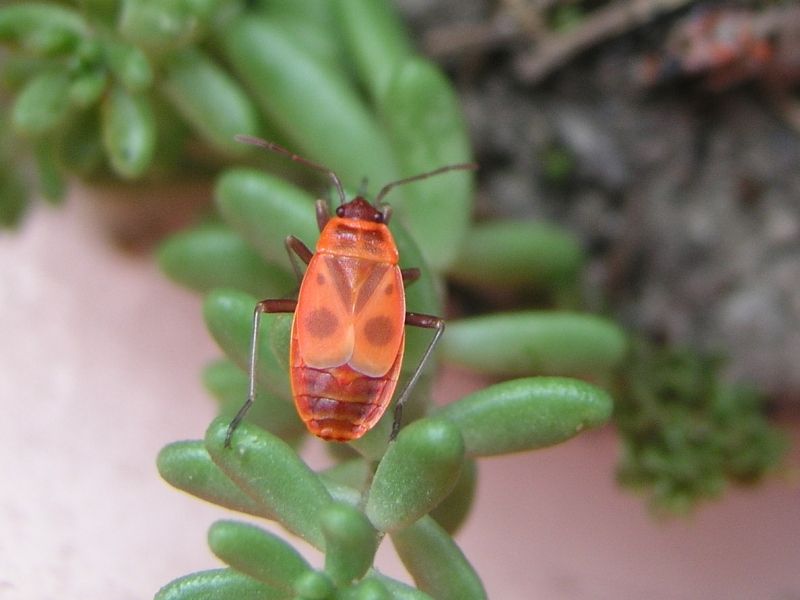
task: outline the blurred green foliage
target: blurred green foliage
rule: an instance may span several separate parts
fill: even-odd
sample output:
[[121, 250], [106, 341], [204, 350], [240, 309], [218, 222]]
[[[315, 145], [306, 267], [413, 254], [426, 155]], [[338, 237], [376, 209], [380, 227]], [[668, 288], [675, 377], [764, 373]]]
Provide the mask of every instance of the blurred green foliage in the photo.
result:
[[[24, 189], [14, 176], [26, 161], [34, 163], [40, 190], [56, 200], [64, 193], [63, 179], [70, 174], [138, 179], [227, 164], [253, 150], [234, 141], [235, 134], [263, 135], [332, 167], [353, 190], [363, 181], [388, 182], [423, 171], [427, 166], [467, 162], [470, 154], [466, 130], [455, 95], [439, 69], [415, 55], [404, 30], [387, 3], [344, 0], [333, 2], [246, 2], [242, 0], [131, 0], [81, 1], [69, 2], [15, 2], [0, 8], [0, 100], [10, 113], [10, 127], [4, 127], [0, 147], [14, 146], [14, 154], [4, 154], [0, 179], [0, 214], [7, 225], [18, 223], [26, 203]], [[453, 262], [468, 229], [473, 177], [460, 173], [393, 192], [393, 201], [398, 219], [409, 224], [427, 261], [440, 268]], [[435, 231], [429, 228], [448, 215], [449, 227]], [[44, 144], [48, 152], [35, 151]]]

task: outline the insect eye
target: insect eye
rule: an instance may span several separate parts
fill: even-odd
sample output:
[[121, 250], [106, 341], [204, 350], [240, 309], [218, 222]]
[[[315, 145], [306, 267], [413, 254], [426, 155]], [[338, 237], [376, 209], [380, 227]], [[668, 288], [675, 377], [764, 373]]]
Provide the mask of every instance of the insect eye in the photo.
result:
[[338, 217], [343, 217], [344, 215], [344, 210], [343, 206], [338, 206], [340, 207], [337, 207], [335, 212]]
[[383, 223], [384, 219], [384, 215], [381, 213], [376, 213], [373, 218], [374, 218], [374, 221], [378, 223]]

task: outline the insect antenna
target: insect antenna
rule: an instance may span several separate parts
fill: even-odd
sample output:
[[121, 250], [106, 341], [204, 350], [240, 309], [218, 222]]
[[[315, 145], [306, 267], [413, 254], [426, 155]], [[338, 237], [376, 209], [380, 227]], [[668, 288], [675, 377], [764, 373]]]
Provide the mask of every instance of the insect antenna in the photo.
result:
[[423, 179], [453, 170], [474, 170], [478, 168], [477, 163], [461, 163], [457, 164], [447, 165], [431, 171], [405, 178], [384, 185], [379, 192], [375, 199], [374, 204], [379, 205], [381, 201], [394, 187]]
[[292, 152], [276, 143], [249, 135], [238, 134], [233, 138], [239, 142], [256, 146], [266, 150], [285, 155], [294, 161], [322, 172], [328, 175], [336, 188], [341, 204], [346, 203], [346, 198], [341, 181], [336, 173], [331, 169]]

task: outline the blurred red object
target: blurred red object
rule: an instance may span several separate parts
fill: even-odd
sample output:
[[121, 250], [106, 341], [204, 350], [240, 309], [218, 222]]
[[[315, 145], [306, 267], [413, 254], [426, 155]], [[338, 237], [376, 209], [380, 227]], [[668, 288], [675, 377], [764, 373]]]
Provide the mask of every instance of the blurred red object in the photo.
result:
[[659, 85], [678, 78], [696, 78], [701, 80], [703, 87], [712, 91], [723, 91], [741, 83], [756, 80], [781, 87], [788, 87], [800, 81], [800, 7], [775, 8], [762, 11], [753, 11], [735, 7], [716, 7], [699, 7], [677, 23], [667, 37], [664, 49], [661, 53], [645, 57], [638, 67], [639, 78], [646, 86]]

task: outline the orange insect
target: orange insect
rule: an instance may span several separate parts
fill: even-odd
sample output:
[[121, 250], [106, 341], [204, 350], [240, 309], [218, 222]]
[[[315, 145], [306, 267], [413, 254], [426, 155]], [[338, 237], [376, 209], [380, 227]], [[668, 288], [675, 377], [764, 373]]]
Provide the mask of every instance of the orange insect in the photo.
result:
[[404, 286], [416, 280], [420, 274], [419, 269], [401, 269], [398, 265], [398, 250], [388, 227], [391, 207], [381, 202], [393, 187], [452, 170], [477, 168], [475, 164], [455, 164], [387, 184], [379, 192], [373, 205], [360, 195], [347, 202], [339, 177], [332, 170], [297, 155], [274, 143], [247, 136], [237, 136], [237, 140], [286, 155], [293, 160], [326, 173], [336, 188], [341, 202], [334, 217], [330, 216], [328, 203], [322, 199], [316, 202], [316, 216], [321, 233], [314, 253], [294, 235], [286, 238], [286, 248], [294, 265], [296, 256], [307, 265], [297, 299], [270, 299], [259, 302], [254, 311], [249, 372], [249, 393], [246, 401], [229, 425], [225, 443], [228, 447], [234, 432], [254, 401], [256, 354], [260, 318], [263, 313], [294, 313], [290, 345], [290, 376], [292, 393], [298, 413], [312, 434], [329, 441], [350, 441], [360, 438], [375, 425], [387, 409], [396, 388], [404, 351], [405, 325], [434, 329], [435, 333], [415, 371], [396, 401], [391, 440], [398, 433], [403, 405], [445, 328], [444, 320], [436, 316], [406, 312]]

